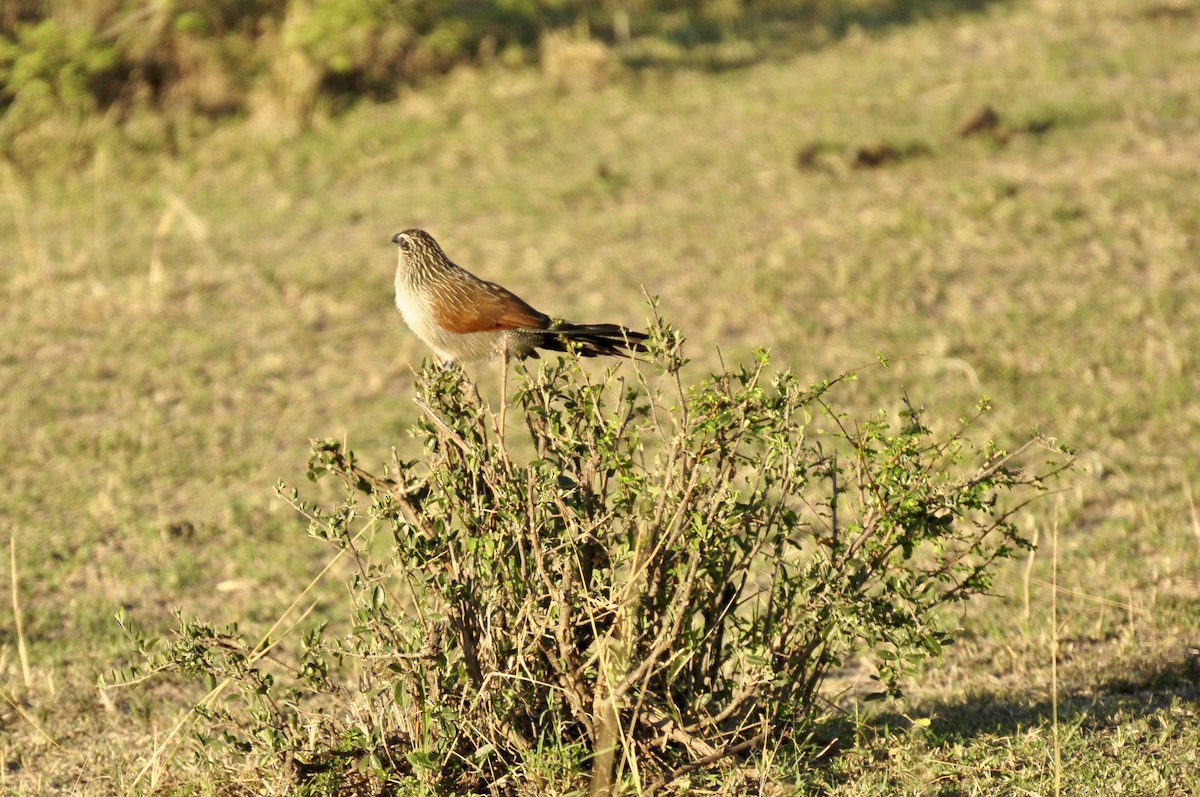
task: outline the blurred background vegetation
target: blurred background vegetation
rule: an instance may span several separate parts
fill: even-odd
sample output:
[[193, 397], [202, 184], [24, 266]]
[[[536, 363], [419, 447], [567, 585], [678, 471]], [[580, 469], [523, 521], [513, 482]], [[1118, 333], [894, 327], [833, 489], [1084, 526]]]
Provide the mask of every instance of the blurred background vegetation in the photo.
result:
[[383, 99], [461, 64], [542, 65], [552, 76], [583, 81], [617, 63], [631, 67], [697, 66], [718, 69], [748, 64], [781, 49], [821, 44], [856, 28], [875, 28], [920, 17], [985, 7], [991, 0], [603, 0], [503, 0], [493, 3], [456, 0], [18, 0], [0, 6], [0, 147], [19, 152], [24, 139], [45, 134], [38, 126], [51, 116], [101, 114], [112, 124], [148, 110], [168, 122], [153, 144], [170, 144], [182, 125], [233, 115], [255, 117], [283, 131], [300, 129], [315, 119], [338, 113], [362, 98]]

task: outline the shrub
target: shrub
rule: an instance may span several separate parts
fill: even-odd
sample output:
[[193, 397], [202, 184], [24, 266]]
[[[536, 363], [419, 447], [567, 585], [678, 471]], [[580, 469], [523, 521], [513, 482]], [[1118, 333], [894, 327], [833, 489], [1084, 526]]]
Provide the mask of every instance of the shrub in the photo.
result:
[[4, 124], [11, 127], [25, 126], [61, 107], [76, 112], [94, 110], [98, 97], [102, 100], [114, 95], [118, 58], [115, 49], [100, 39], [93, 30], [86, 28], [65, 29], [53, 18], [34, 23], [22, 23], [15, 28], [12, 40], [0, 36], [0, 106], [4, 111]]
[[[1012, 452], [969, 442], [966, 420], [945, 436], [934, 435], [911, 404], [896, 419], [884, 412], [857, 423], [831, 405], [849, 375], [806, 388], [788, 371], [771, 374], [767, 355], [684, 390], [678, 340], [668, 329], [656, 331], [658, 378], [614, 370], [595, 380], [569, 357], [522, 374], [510, 409], [492, 410], [457, 371], [422, 369], [416, 385], [424, 456], [368, 472], [339, 441], [314, 441], [309, 476], [344, 481], [347, 495], [339, 505], [320, 506], [281, 486], [283, 497], [310, 520], [310, 533], [354, 558], [346, 632], [311, 629], [288, 659], [277, 649], [270, 660], [235, 630], [182, 621], [175, 642], [158, 651], [144, 642], [149, 666], [225, 680], [237, 688], [236, 699], [207, 701], [202, 709], [239, 749], [282, 762], [296, 778], [370, 778], [439, 792], [549, 793], [590, 784], [595, 795], [649, 789], [781, 744], [801, 758], [829, 708], [819, 689], [829, 672], [860, 653], [875, 666], [880, 694], [899, 695], [902, 678], [950, 641], [939, 607], [986, 591], [1000, 561], [1029, 546], [1012, 524], [1013, 513], [1067, 464], [1067, 454], [1036, 435]], [[1051, 455], [1028, 472], [1017, 464], [1040, 450]], [[508, 424], [514, 414], [528, 431], [515, 440]]]

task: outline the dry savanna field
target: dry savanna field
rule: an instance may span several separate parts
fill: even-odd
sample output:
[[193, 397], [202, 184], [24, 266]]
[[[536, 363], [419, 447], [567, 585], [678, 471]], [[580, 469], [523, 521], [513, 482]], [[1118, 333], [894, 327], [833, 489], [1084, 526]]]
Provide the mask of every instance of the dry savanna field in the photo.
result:
[[[865, 416], [909, 397], [935, 426], [969, 414], [983, 395], [994, 405], [981, 430], [1003, 444], [1036, 429], [1077, 451], [1077, 467], [1019, 518], [1038, 550], [1006, 564], [990, 595], [960, 609], [957, 642], [910, 680], [903, 700], [861, 705], [852, 698], [863, 673], [847, 666], [830, 689], [844, 688], [837, 742], [815, 767], [762, 759], [693, 787], [703, 793], [874, 795], [1200, 795], [1200, 4], [1193, 0], [998, 0], [850, 26], [802, 48], [768, 43], [719, 67], [623, 64], [600, 46], [549, 42], [539, 66], [462, 67], [381, 103], [363, 103], [285, 136], [265, 117], [217, 122], [169, 146], [145, 117], [113, 130], [102, 119], [72, 118], [44, 145], [0, 162], [0, 485], [0, 532], [8, 574], [0, 617], [0, 792], [17, 795], [258, 794], [280, 789], [278, 775], [230, 752], [203, 751], [188, 733], [162, 746], [208, 685], [170, 676], [107, 689], [97, 680], [130, 663], [130, 644], [113, 616], [168, 637], [176, 611], [264, 634], [331, 559], [273, 490], [280, 479], [326, 499], [335, 493], [304, 481], [310, 438], [346, 439], [366, 464], [411, 445], [413, 369], [427, 353], [392, 306], [393, 232], [427, 228], [456, 262], [517, 292], [539, 309], [574, 320], [646, 325], [645, 290], [687, 338], [693, 379], [768, 347], [774, 364], [811, 383], [888, 358], [890, 367], [864, 367], [845, 398]], [[315, 618], [344, 622], [346, 569], [337, 564], [314, 586]], [[486, 396], [497, 394], [496, 366], [469, 366]]]

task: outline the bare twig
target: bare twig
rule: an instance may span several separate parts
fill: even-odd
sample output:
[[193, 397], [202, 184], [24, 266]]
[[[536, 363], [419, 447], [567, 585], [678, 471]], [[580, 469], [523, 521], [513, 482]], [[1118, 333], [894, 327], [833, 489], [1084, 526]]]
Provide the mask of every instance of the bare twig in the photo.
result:
[[764, 721], [765, 727], [755, 735], [742, 741], [726, 747], [707, 756], [688, 763], [677, 768], [655, 783], [647, 790], [649, 794], [654, 794], [667, 785], [690, 773], [746, 751], [765, 740], [768, 736], [772, 726]]

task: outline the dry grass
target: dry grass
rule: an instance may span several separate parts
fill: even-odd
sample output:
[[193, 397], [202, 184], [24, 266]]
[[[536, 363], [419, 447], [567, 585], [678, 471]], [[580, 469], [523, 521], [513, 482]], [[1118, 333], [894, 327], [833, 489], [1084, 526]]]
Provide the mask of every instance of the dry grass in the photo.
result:
[[[820, 778], [838, 795], [1052, 792], [1050, 646], [1057, 637], [1062, 793], [1181, 794], [1196, 791], [1198, 598], [1196, 517], [1200, 261], [1200, 104], [1193, 86], [1200, 59], [1196, 4], [1032, 0], [871, 33], [853, 32], [826, 48], [719, 73], [618, 72], [570, 91], [532, 71], [462, 72], [389, 105], [359, 108], [334, 125], [279, 144], [230, 124], [170, 155], [138, 151], [118, 135], [87, 133], [95, 154], [29, 173], [8, 167], [0, 176], [0, 237], [9, 256], [0, 272], [0, 441], [5, 457], [0, 533], [15, 540], [23, 629], [3, 620], [0, 789], [19, 794], [122, 793], [183, 710], [204, 695], [199, 685], [160, 683], [100, 696], [95, 677], [122, 662], [125, 646], [111, 615], [121, 606], [141, 625], [168, 629], [171, 607], [265, 631], [327, 560], [270, 492], [276, 479], [301, 480], [309, 437], [346, 437], [362, 456], [382, 460], [414, 416], [409, 365], [425, 354], [390, 306], [391, 233], [413, 225], [429, 228], [458, 262], [514, 288], [540, 308], [582, 321], [639, 322], [641, 284], [662, 297], [663, 312], [690, 335], [701, 368], [765, 344], [806, 378], [820, 379], [888, 353], [895, 363], [857, 388], [864, 409], [896, 402], [902, 387], [934, 417], [965, 414], [981, 392], [994, 398], [996, 431], [1037, 426], [1080, 448], [1083, 467], [1059, 511], [1058, 625], [1050, 618], [1050, 556], [1039, 554], [1029, 574], [1031, 612], [1022, 612], [1023, 567], [1013, 567], [996, 599], [971, 606], [962, 643], [917, 683], [900, 713], [848, 728]], [[185, 753], [168, 762], [159, 790], [192, 793], [255, 792], [254, 780], [212, 785]], [[995, 109], [1003, 134], [959, 135], [984, 105]], [[862, 151], [919, 154], [857, 169]], [[337, 587], [327, 586], [319, 613], [337, 610]], [[17, 648], [22, 635], [28, 652], [28, 687]], [[1049, 539], [1049, 514], [1030, 516]]]

